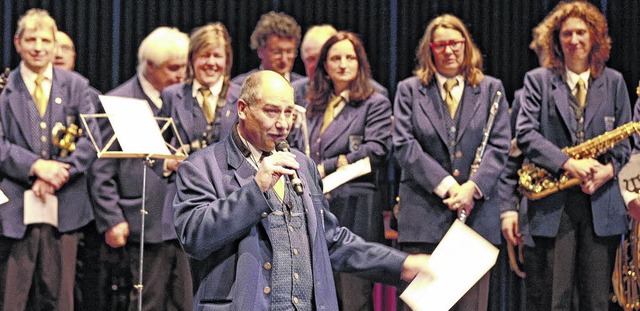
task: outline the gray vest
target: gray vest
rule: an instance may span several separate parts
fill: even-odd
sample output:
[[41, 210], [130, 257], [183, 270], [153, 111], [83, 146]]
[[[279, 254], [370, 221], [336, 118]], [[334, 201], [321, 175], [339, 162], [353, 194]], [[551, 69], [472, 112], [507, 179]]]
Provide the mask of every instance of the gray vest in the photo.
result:
[[271, 243], [273, 250], [273, 265], [271, 277], [271, 310], [313, 310], [313, 278], [311, 264], [311, 256], [304, 205], [300, 197], [296, 195], [287, 181], [286, 186], [284, 202], [280, 201], [273, 189], [268, 191], [268, 199], [273, 211], [268, 217], [270, 226]]

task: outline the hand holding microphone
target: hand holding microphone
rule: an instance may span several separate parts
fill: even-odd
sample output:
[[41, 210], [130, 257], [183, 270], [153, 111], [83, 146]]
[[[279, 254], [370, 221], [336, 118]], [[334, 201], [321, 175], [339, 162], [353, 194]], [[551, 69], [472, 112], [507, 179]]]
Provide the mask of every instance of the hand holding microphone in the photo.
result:
[[[301, 196], [303, 192], [303, 185], [298, 175], [297, 170], [293, 169], [293, 174], [289, 175], [288, 176], [289, 179], [292, 186], [292, 187], [297, 194]], [[286, 139], [280, 139], [275, 142], [275, 150], [277, 151], [286, 152], [290, 152], [290, 147]]]

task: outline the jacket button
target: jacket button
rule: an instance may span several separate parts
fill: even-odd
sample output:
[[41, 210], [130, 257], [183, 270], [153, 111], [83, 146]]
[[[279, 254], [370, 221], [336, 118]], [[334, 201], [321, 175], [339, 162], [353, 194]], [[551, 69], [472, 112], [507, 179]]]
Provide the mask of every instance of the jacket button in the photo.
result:
[[298, 304], [299, 300], [298, 298], [294, 296], [293, 298], [293, 302], [294, 304]]
[[266, 294], [270, 294], [271, 290], [271, 288], [267, 286], [263, 288], [263, 293]]
[[40, 122], [40, 125], [41, 129], [46, 129], [47, 125], [46, 122]]
[[264, 218], [266, 218], [268, 215], [268, 213], [266, 212], [264, 212], [260, 215]]
[[459, 177], [460, 175], [460, 171], [458, 169], [454, 169], [453, 174], [454, 177]]
[[266, 270], [270, 270], [272, 266], [271, 266], [270, 262], [265, 262], [263, 265], [264, 269]]
[[457, 158], [461, 158], [463, 154], [462, 153], [460, 150], [458, 150], [455, 155]]
[[331, 198], [331, 194], [330, 193], [326, 193], [328, 194], [325, 194], [325, 198], [328, 200], [332, 199]]

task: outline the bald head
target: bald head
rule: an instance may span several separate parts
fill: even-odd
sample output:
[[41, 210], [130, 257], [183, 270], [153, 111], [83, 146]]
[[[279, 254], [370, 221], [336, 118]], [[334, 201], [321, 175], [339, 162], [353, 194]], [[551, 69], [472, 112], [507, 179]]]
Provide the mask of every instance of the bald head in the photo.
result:
[[305, 34], [301, 46], [301, 56], [305, 66], [306, 75], [311, 80], [313, 80], [314, 71], [317, 65], [321, 49], [325, 42], [338, 31], [331, 25], [318, 25], [310, 28]]
[[54, 60], [53, 65], [59, 68], [65, 69], [70, 71], [74, 70], [75, 64], [76, 55], [75, 48], [74, 44], [71, 38], [65, 33], [61, 31], [57, 31], [55, 35], [56, 41], [56, 46]]
[[238, 102], [239, 132], [250, 144], [263, 151], [272, 151], [275, 147], [275, 142], [279, 139], [286, 139], [292, 125], [294, 106], [293, 89], [287, 80], [277, 72], [266, 70], [252, 73], [243, 83], [240, 98]]

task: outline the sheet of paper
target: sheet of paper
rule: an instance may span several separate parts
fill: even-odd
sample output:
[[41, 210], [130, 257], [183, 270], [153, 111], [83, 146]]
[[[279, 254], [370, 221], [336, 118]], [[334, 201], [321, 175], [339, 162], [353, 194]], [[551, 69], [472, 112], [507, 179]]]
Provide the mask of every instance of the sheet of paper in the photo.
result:
[[371, 172], [371, 168], [369, 156], [353, 163], [346, 166], [340, 168], [333, 173], [323, 178], [323, 193], [327, 193], [331, 191], [341, 185], [351, 180], [369, 173]]
[[499, 250], [462, 222], [456, 220], [434, 251], [427, 265], [434, 275], [418, 275], [400, 297], [406, 303], [415, 311], [449, 310], [496, 262]]
[[626, 165], [619, 171], [618, 175], [619, 187], [625, 203], [628, 207], [629, 202], [636, 198], [640, 195], [640, 153], [633, 153], [630, 158]]
[[23, 220], [25, 225], [43, 223], [49, 224], [55, 227], [58, 227], [58, 200], [56, 196], [50, 194], [46, 194], [44, 202], [39, 198], [37, 198], [32, 190], [28, 190], [24, 192], [24, 218]]
[[0, 190], [0, 205], [8, 202], [9, 200], [8, 198], [2, 190]]
[[127, 153], [144, 154], [172, 155], [165, 144], [158, 125], [146, 100], [123, 97], [99, 95], [99, 97], [111, 124], [123, 152]]

